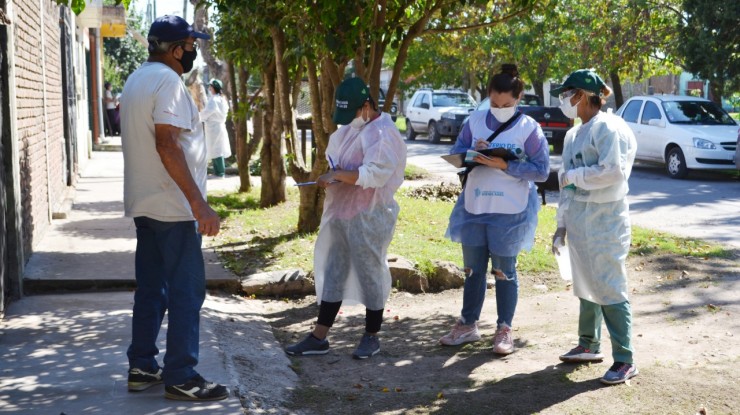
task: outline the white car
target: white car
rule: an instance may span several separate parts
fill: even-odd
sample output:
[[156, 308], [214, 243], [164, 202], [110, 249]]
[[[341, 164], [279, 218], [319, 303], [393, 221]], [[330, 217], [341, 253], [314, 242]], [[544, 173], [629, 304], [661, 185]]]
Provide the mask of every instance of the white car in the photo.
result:
[[475, 108], [477, 103], [468, 93], [454, 90], [435, 90], [423, 88], [416, 91], [409, 102], [405, 112], [406, 120], [406, 138], [410, 141], [415, 140], [417, 134], [427, 134], [431, 143], [439, 143], [442, 137], [450, 137], [454, 140], [457, 136], [462, 126], [463, 122]]
[[685, 178], [690, 169], [735, 169], [734, 157], [737, 145], [736, 139], [738, 130], [737, 124], [728, 113], [711, 101], [697, 97], [668, 95], [633, 96], [618, 109], [617, 114], [625, 120], [634, 133], [637, 141], [636, 159], [664, 163], [670, 177], [678, 179]]

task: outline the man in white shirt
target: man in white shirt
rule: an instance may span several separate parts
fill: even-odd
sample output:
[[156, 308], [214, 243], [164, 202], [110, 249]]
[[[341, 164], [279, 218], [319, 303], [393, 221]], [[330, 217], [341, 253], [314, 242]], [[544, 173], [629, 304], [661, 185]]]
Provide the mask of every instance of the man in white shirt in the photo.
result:
[[[127, 353], [130, 365], [128, 383], [129, 391], [140, 391], [165, 382], [165, 397], [170, 399], [200, 401], [225, 399], [229, 393], [225, 386], [206, 381], [195, 369], [199, 352], [199, 313], [205, 297], [205, 270], [201, 247], [201, 235], [214, 236], [219, 232], [220, 218], [206, 203], [206, 148], [202, 125], [195, 105], [180, 77], [191, 70], [196, 56], [196, 38], [209, 39], [209, 35], [197, 32], [182, 18], [175, 16], [162, 16], [153, 21], [148, 35], [149, 59], [127, 79], [120, 101], [124, 165], [124, 194], [125, 216], [134, 218], [137, 231], [135, 270], [137, 284], [132, 323], [132, 340]], [[167, 345], [162, 368], [158, 365], [156, 341], [166, 311], [168, 315]]]

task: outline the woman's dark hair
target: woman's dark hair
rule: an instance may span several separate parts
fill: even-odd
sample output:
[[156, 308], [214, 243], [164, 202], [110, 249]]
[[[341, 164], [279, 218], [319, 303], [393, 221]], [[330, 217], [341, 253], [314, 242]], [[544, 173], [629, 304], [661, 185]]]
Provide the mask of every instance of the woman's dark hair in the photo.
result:
[[612, 94], [611, 88], [606, 85], [601, 86], [601, 91], [600, 95], [590, 95], [588, 98], [590, 105], [599, 109], [606, 103], [605, 97], [606, 98]]
[[518, 70], [516, 64], [502, 64], [500, 72], [492, 77], [488, 83], [487, 92], [489, 95], [494, 91], [500, 93], [510, 92], [515, 98], [519, 98], [519, 97], [524, 89], [524, 83], [519, 76]]
[[221, 94], [222, 92], [222, 88], [217, 85], [213, 83], [212, 83], [210, 84], [209, 84], [214, 90], [216, 94]]

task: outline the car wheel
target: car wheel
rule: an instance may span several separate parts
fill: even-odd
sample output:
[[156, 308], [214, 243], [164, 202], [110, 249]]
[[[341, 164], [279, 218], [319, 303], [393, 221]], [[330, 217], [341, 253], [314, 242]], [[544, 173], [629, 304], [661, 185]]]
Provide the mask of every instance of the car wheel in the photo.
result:
[[428, 133], [428, 137], [430, 142], [435, 144], [440, 142], [441, 138], [440, 134], [438, 130], [434, 121], [433, 121], [429, 123]]
[[418, 134], [414, 131], [410, 121], [407, 118], [406, 123], [406, 139], [409, 141], [414, 141], [417, 135]]
[[679, 147], [674, 147], [669, 151], [666, 162], [666, 168], [668, 173], [671, 178], [676, 179], [682, 179], [686, 177], [688, 173], [685, 158], [682, 151]]

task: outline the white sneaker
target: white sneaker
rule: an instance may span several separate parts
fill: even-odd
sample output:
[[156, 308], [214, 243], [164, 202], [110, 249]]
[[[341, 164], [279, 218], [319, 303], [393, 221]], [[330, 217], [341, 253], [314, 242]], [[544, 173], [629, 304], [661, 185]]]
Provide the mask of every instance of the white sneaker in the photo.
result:
[[511, 328], [507, 324], [502, 324], [496, 332], [494, 336], [493, 345], [493, 352], [499, 354], [506, 355], [511, 354], [514, 350], [513, 340], [511, 332]]
[[458, 320], [450, 332], [439, 340], [440, 344], [450, 346], [454, 346], [469, 342], [474, 342], [481, 339], [477, 324], [477, 322], [467, 326]]

